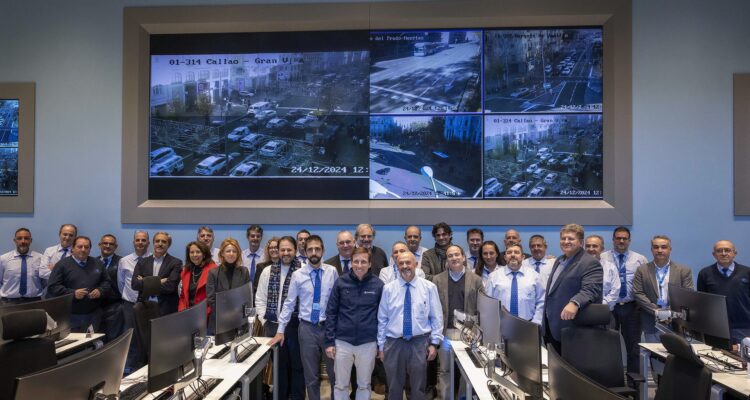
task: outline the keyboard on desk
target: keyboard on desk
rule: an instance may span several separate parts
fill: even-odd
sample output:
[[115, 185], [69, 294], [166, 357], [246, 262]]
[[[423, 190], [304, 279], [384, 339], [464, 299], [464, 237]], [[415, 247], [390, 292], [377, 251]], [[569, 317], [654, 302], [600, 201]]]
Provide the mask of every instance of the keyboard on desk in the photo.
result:
[[741, 371], [745, 369], [742, 364], [742, 360], [737, 359], [731, 355], [727, 355], [719, 350], [712, 350], [708, 351], [701, 351], [697, 353], [700, 357], [705, 358], [706, 363], [705, 363], [708, 368], [715, 372], [736, 371]]
[[148, 385], [147, 380], [142, 382], [138, 382], [128, 387], [120, 392], [119, 400], [138, 400], [146, 396], [148, 393], [147, 389]]
[[68, 345], [76, 342], [76, 340], [74, 339], [64, 339], [55, 342], [55, 348], [57, 349]]

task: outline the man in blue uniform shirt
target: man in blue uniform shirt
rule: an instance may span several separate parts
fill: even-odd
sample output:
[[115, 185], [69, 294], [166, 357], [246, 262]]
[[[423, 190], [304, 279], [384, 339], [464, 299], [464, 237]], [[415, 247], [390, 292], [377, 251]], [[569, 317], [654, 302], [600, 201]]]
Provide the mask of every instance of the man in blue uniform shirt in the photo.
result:
[[42, 264], [42, 254], [31, 250], [32, 237], [30, 231], [26, 228], [18, 228], [14, 235], [15, 250], [11, 251], [0, 256], [0, 297], [5, 304], [17, 304], [40, 300], [43, 289], [43, 281], [48, 279], [51, 271], [47, 266]]

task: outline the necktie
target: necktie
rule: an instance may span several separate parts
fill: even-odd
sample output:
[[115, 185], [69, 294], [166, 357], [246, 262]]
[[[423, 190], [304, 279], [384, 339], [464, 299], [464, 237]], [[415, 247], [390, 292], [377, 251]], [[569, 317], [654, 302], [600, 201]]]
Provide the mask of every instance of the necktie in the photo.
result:
[[412, 337], [412, 309], [410, 289], [410, 283], [406, 283], [406, 291], [404, 300], [403, 319], [403, 336], [408, 342]]
[[540, 271], [540, 269], [541, 261], [536, 261], [535, 264], [535, 270], [538, 274]]
[[477, 258], [477, 256], [471, 256], [470, 258], [472, 261], [472, 265], [475, 269], [476, 266]]
[[316, 325], [319, 321], [320, 315], [320, 308], [321, 286], [321, 269], [316, 269], [312, 271], [315, 276], [314, 281], [314, 285], [313, 302], [311, 316], [311, 322]]
[[626, 272], [624, 260], [625, 260], [625, 254], [618, 254], [619, 264], [619, 271], [621, 287], [620, 286], [619, 298], [624, 299], [627, 295], [627, 291]]
[[299, 256], [299, 257], [302, 261], [303, 264], [307, 262], [307, 257], [305, 256]]
[[256, 253], [251, 253], [250, 256], [252, 257], [250, 269], [250, 279], [253, 280], [255, 275], [256, 269], [256, 262], [255, 257], [256, 259]]
[[68, 248], [64, 248], [63, 251], [63, 253], [60, 259], [62, 259], [66, 257], [68, 252]]
[[350, 260], [343, 260], [344, 267], [343, 269], [343, 273], [348, 273], [349, 269], [349, 266]]
[[104, 266], [104, 269], [107, 270], [109, 266], [109, 262], [110, 258], [102, 258], [102, 262]]
[[518, 271], [512, 272], [513, 277], [511, 286], [510, 309], [511, 314], [518, 316], [518, 286], [517, 277]]
[[21, 259], [21, 273], [19, 285], [19, 294], [24, 297], [27, 292], [27, 254], [22, 254], [24, 255], [20, 255]]
[[722, 272], [725, 277], [729, 277], [730, 273], [729, 268], [722, 268]]

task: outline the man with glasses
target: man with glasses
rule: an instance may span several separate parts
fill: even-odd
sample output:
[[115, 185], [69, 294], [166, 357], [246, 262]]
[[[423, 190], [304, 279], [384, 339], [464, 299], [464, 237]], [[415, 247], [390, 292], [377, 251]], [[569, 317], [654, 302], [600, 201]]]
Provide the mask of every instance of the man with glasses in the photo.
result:
[[627, 357], [627, 372], [639, 372], [639, 353], [638, 344], [641, 334], [640, 317], [637, 304], [633, 296], [633, 278], [639, 266], [648, 263], [646, 257], [629, 249], [631, 241], [631, 233], [627, 227], [619, 226], [613, 232], [613, 249], [602, 252], [600, 257], [604, 261], [614, 264], [617, 268], [620, 281], [620, 290], [612, 312], [616, 328], [620, 331], [626, 347]]
[[697, 280], [697, 290], [704, 292], [726, 296], [730, 333], [732, 344], [738, 344], [746, 337], [750, 337], [750, 268], [734, 261], [737, 254], [734, 244], [727, 240], [720, 240], [714, 244], [712, 253], [717, 262], [704, 268], [699, 272]]
[[355, 248], [355, 239], [350, 231], [343, 230], [338, 233], [336, 241], [336, 245], [338, 252], [338, 254], [324, 261], [327, 264], [335, 267], [339, 275], [348, 274], [351, 267], [352, 254]]

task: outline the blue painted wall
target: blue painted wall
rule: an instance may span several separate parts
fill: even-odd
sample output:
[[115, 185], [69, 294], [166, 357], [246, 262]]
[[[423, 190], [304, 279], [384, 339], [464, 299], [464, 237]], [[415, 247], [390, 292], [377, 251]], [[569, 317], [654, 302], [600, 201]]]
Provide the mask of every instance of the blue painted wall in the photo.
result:
[[[664, 232], [673, 238], [673, 258], [697, 269], [711, 262], [711, 246], [716, 239], [727, 238], [737, 243], [740, 261], [750, 262], [744, 251], [750, 252], [749, 219], [733, 217], [732, 194], [732, 73], [750, 72], [750, 27], [745, 16], [750, 15], [750, 2], [739, 0], [699, 1], [695, 0], [633, 1], [633, 88], [634, 198], [633, 249], [650, 256], [648, 238]], [[130, 239], [135, 228], [170, 231], [175, 239], [174, 255], [183, 255], [183, 244], [195, 237], [196, 225], [133, 226], [120, 224], [122, 12], [123, 6], [192, 5], [216, 4], [204, 1], [124, 1], [70, 0], [65, 2], [33, 0], [0, 0], [0, 81], [36, 81], [36, 188], [34, 215], [3, 215], [0, 219], [0, 251], [11, 250], [13, 230], [22, 225], [32, 229], [36, 251], [55, 243], [58, 225], [65, 222], [77, 223], [81, 233], [96, 237], [111, 231], [121, 240], [120, 253], [131, 252]], [[402, 236], [404, 226], [377, 226], [376, 244], [385, 247]], [[560, 253], [555, 240], [558, 227], [518, 227], [526, 240], [533, 232], [545, 234], [555, 255]], [[342, 226], [312, 226], [307, 228], [322, 235], [329, 245], [328, 255], [335, 254], [333, 239]], [[230, 235], [244, 239], [245, 225], [214, 227], [219, 238]], [[266, 226], [267, 236], [295, 233], [297, 226]], [[485, 227], [489, 238], [501, 240], [505, 226]], [[612, 227], [587, 227], [587, 232], [610, 237]], [[457, 241], [463, 243], [466, 227], [455, 227]], [[432, 246], [432, 239], [427, 233], [423, 245]]]

